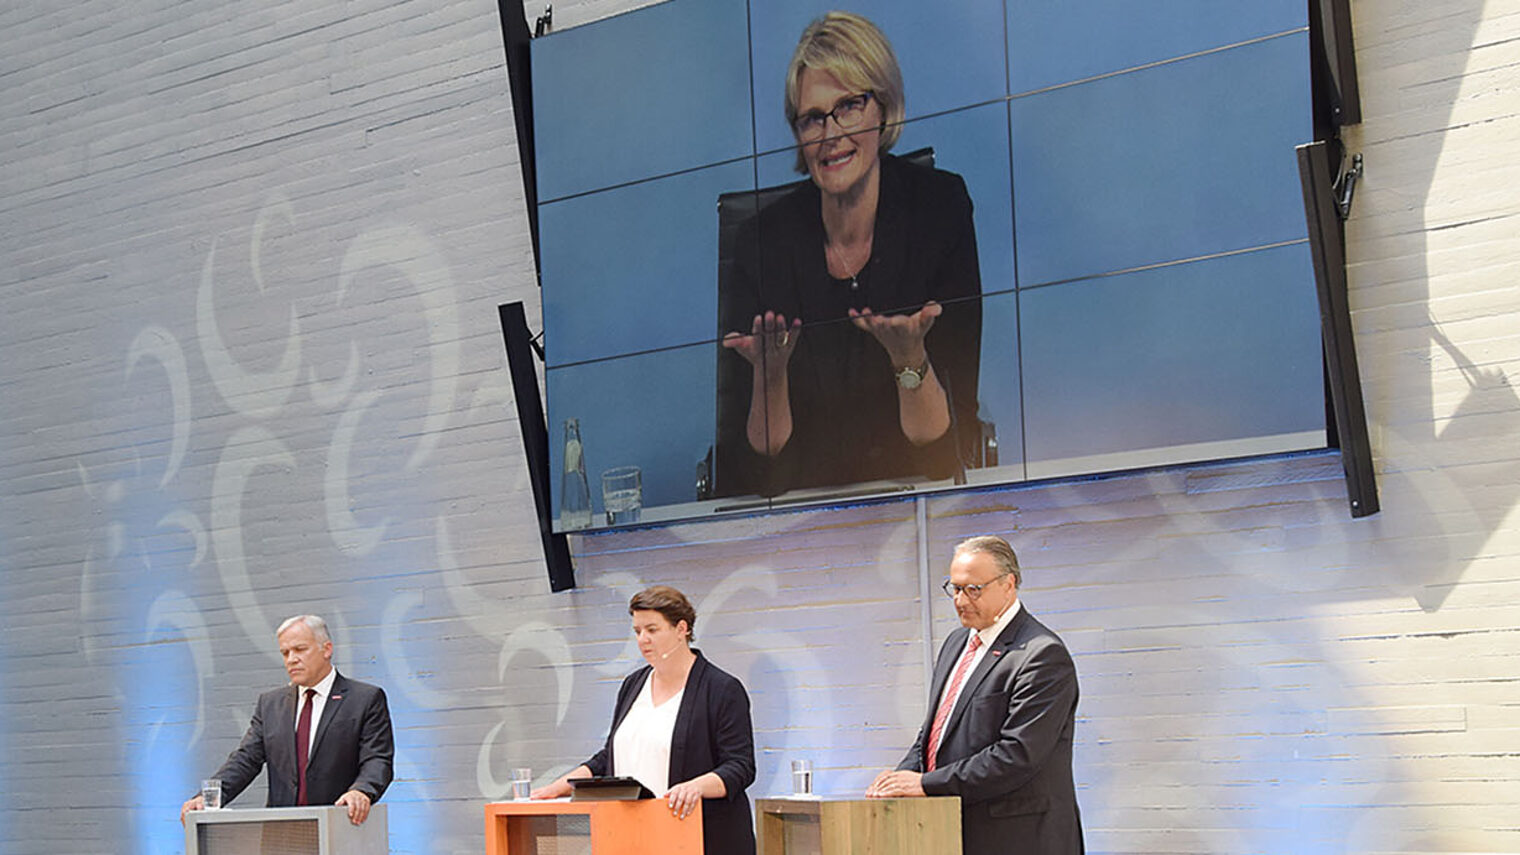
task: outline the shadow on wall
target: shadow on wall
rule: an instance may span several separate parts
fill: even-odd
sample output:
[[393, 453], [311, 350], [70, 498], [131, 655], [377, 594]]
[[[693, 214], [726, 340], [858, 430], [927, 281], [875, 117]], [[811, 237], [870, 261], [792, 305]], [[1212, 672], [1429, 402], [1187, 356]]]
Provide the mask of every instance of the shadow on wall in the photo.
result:
[[[1385, 511], [1373, 523], [1374, 547], [1366, 560], [1387, 569], [1390, 588], [1414, 598], [1425, 611], [1436, 611], [1520, 499], [1520, 457], [1512, 438], [1520, 434], [1520, 399], [1501, 368], [1480, 365], [1444, 334], [1431, 308], [1433, 234], [1472, 227], [1471, 245], [1500, 221], [1515, 213], [1480, 208], [1481, 196], [1460, 197], [1462, 182], [1474, 180], [1473, 167], [1441, 169], [1444, 150], [1451, 143], [1474, 145], [1467, 127], [1478, 118], [1464, 108], [1463, 82], [1481, 82], [1486, 48], [1474, 44], [1485, 9], [1477, 0], [1436, 4], [1407, 1], [1353, 7], [1365, 122], [1346, 134], [1351, 151], [1362, 151], [1369, 169], [1347, 230], [1351, 294], [1371, 420], [1382, 428], [1375, 441]], [[1408, 299], [1377, 299], [1386, 308], [1357, 310], [1379, 289], [1409, 291]], [[1493, 240], [1509, 239], [1513, 224], [1499, 223]], [[1458, 371], [1465, 384], [1436, 385]], [[1474, 257], [1469, 251], [1455, 255], [1458, 270]]]
[[1487, 629], [1435, 614], [1471, 607], [1475, 595], [1452, 597], [1520, 500], [1520, 398], [1496, 357], [1460, 344], [1489, 336], [1475, 326], [1491, 303], [1446, 301], [1438, 287], [1484, 266], [1480, 247], [1512, 239], [1514, 213], [1493, 208], [1495, 196], [1461, 192], [1495, 166], [1473, 154], [1483, 104], [1472, 105], [1486, 65], [1501, 69], [1506, 59], [1474, 47], [1485, 12], [1480, 0], [1435, 4], [1402, 0], [1353, 6], [1365, 121], [1347, 132], [1348, 148], [1364, 155], [1368, 169], [1347, 228], [1355, 323], [1382, 495], [1382, 514], [1354, 522], [1347, 512], [1338, 460], [1311, 457], [1160, 472], [935, 501], [935, 556], [961, 536], [991, 532], [1009, 535], [1028, 567], [1028, 604], [1071, 645], [1083, 681], [1076, 763], [1089, 851], [1290, 852], [1508, 850], [1485, 803], [1454, 819], [1416, 745], [1451, 745], [1469, 728], [1461, 701], [1429, 697], [1427, 665], [1453, 682], [1490, 679], [1497, 660], [1460, 654], [1484, 648]]

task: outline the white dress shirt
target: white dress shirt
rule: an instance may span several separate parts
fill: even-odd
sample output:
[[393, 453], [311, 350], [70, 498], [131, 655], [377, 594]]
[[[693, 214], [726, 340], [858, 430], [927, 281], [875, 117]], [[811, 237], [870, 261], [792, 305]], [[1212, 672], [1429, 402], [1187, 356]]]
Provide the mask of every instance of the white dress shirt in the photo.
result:
[[[950, 699], [952, 711], [966, 685], [993, 643], [1023, 608], [1021, 601], [1015, 599], [1014, 603], [990, 626], [967, 635], [965, 645], [956, 660], [957, 665], [965, 652], [965, 646], [969, 646], [973, 637], [980, 637], [980, 644], [977, 650], [973, 653], [972, 660], [960, 685], [952, 687], [952, 680], [948, 677], [943, 692], [948, 692], [953, 688], [955, 693]], [[930, 747], [929, 756], [936, 755], [946, 733], [942, 730], [938, 743]], [[943, 703], [945, 696], [942, 692], [939, 703]], [[955, 673], [952, 667], [951, 679]], [[940, 709], [938, 702], [934, 709]]]
[[[336, 677], [336, 668], [330, 668], [328, 673], [317, 685], [312, 687], [317, 693], [311, 697], [312, 710], [310, 731], [308, 735], [307, 756], [311, 757], [311, 750], [314, 745], [322, 715]], [[306, 687], [297, 685], [296, 726], [299, 726], [300, 717], [302, 706], [306, 701]]]
[[659, 798], [669, 790], [670, 751], [675, 723], [685, 688], [657, 706], [653, 703], [652, 686], [655, 676], [651, 673], [613, 736], [614, 776], [635, 778]]

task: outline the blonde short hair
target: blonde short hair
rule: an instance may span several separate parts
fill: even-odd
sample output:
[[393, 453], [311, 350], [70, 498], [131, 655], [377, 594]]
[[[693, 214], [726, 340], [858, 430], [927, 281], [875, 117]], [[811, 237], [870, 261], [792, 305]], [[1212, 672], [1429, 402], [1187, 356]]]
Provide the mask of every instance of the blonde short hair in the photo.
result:
[[[785, 92], [785, 115], [789, 126], [793, 127], [798, 116], [802, 72], [809, 68], [830, 73], [848, 88], [871, 92], [884, 117], [878, 146], [881, 152], [889, 151], [899, 138], [906, 111], [902, 75], [890, 43], [884, 34], [867, 18], [849, 12], [831, 11], [811, 22], [801, 35], [787, 70]], [[808, 172], [799, 146], [795, 168], [801, 173]]]

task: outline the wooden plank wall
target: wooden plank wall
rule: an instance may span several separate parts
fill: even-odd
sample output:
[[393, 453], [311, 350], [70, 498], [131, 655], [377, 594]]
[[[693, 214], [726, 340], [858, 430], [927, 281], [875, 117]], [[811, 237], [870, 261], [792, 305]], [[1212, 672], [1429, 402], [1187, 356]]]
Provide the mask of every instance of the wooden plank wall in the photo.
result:
[[[494, 2], [135, 0], [0, 8], [0, 669], [0, 852], [180, 852], [177, 807], [242, 734], [256, 693], [281, 682], [270, 632], [288, 613], [318, 611], [333, 621], [341, 670], [389, 690], [401, 750], [390, 802], [394, 853], [480, 853], [483, 803], [505, 793], [509, 768], [528, 764], [544, 779], [585, 758], [605, 732], [617, 681], [636, 664], [623, 604], [643, 584], [674, 583], [697, 601], [699, 646], [752, 690], [761, 771], [752, 797], [784, 791], [787, 759], [813, 757], [820, 791], [851, 794], [900, 755], [924, 709], [923, 655], [954, 623], [937, 594], [929, 639], [921, 628], [914, 502], [838, 508], [575, 539], [581, 589], [548, 594], [495, 322], [497, 302], [537, 299]], [[1008, 534], [1024, 559], [1026, 605], [1067, 638], [1083, 681], [1076, 764], [1089, 851], [1099, 853], [1520, 852], [1520, 561], [1519, 298], [1515, 252], [1520, 2], [1358, 0], [1353, 6], [1366, 119], [1349, 140], [1368, 162], [1348, 231], [1354, 314], [1385, 511], [1352, 522], [1336, 460], [1323, 456], [1199, 467], [928, 500], [924, 509], [935, 576], [956, 539], [985, 531]], [[628, 9], [626, 0], [557, 3], [561, 27]], [[236, 804], [262, 804], [261, 783]]]

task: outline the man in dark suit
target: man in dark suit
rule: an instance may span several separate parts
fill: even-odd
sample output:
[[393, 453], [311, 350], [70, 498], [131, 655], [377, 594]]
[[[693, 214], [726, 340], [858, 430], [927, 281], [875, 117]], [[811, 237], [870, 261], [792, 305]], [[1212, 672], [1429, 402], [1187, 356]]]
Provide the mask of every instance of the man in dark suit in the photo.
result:
[[[213, 776], [221, 780], [224, 805], [241, 793], [267, 764], [269, 770], [267, 807], [329, 804], [345, 805], [351, 823], [362, 824], [393, 778], [394, 744], [386, 697], [381, 688], [345, 678], [331, 666], [333, 646], [324, 620], [312, 614], [286, 619], [277, 632], [278, 645], [292, 684], [260, 695], [249, 727], [242, 741]], [[204, 808], [203, 798], [197, 794], [182, 806], [181, 821], [187, 812]]]
[[1035, 855], [1072, 855], [1085, 851], [1072, 773], [1073, 730], [1079, 688], [1072, 659], [1059, 637], [1036, 620], [1017, 599], [1021, 576], [1012, 546], [997, 536], [983, 536], [964, 541], [956, 549], [944, 590], [952, 597], [963, 627], [948, 636], [934, 668], [930, 708], [916, 741], [896, 770], [882, 773], [868, 788], [867, 797], [955, 795], [962, 799], [962, 834], [964, 855], [991, 855], [1014, 852]]

